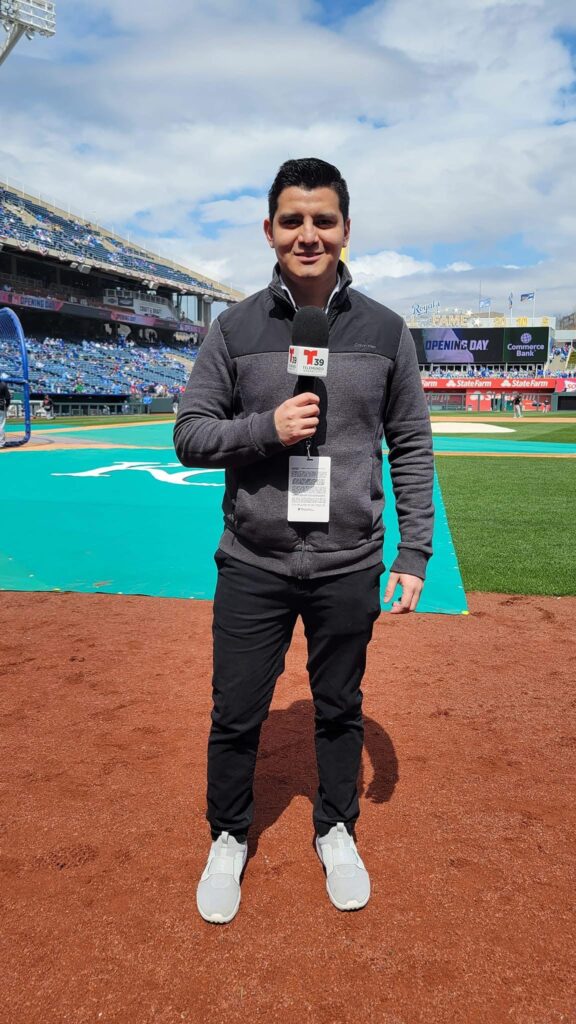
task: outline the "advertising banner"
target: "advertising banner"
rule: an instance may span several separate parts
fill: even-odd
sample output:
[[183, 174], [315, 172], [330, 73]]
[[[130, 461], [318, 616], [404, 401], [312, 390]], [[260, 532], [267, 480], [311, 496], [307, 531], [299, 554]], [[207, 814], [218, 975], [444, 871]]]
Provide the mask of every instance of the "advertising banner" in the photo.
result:
[[112, 310], [106, 313], [107, 319], [117, 322], [128, 324], [132, 324], [149, 327], [154, 327], [156, 323], [156, 318], [153, 316], [145, 316], [114, 310]]
[[45, 297], [15, 293], [10, 291], [0, 291], [0, 303], [44, 310], [55, 311], [60, 310], [63, 304], [61, 301]]
[[547, 360], [549, 348], [549, 330], [545, 327], [532, 327], [528, 328], [512, 328], [504, 329], [503, 350], [502, 362], [515, 364], [536, 363], [544, 364]]
[[546, 391], [550, 392], [561, 389], [556, 385], [563, 385], [564, 381], [550, 378], [503, 377], [505, 378], [469, 378], [452, 379], [422, 378], [423, 390], [471, 392], [509, 391]]
[[520, 364], [545, 363], [548, 356], [548, 327], [531, 328], [507, 327], [497, 328], [478, 327], [474, 328], [446, 327], [412, 328], [411, 332], [415, 341], [419, 365], [438, 365], [453, 364], [480, 365], [504, 363]]
[[150, 301], [145, 301], [135, 298], [133, 307], [135, 312], [140, 315], [149, 316], [153, 316], [158, 319], [165, 320], [172, 320], [174, 317], [174, 311], [172, 306], [166, 303]]
[[459, 364], [476, 365], [501, 362], [502, 346], [502, 331], [498, 329], [449, 327], [437, 327], [433, 328], [413, 328], [411, 332], [415, 340], [419, 364]]

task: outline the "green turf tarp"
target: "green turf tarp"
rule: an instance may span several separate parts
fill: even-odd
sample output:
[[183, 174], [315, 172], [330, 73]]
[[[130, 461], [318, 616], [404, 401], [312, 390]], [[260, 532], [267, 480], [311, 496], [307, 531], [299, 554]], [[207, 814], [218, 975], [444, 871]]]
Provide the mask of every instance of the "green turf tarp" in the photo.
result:
[[[171, 426], [158, 424], [140, 429], [106, 428], [88, 436], [120, 443], [158, 445], [163, 451], [154, 448], [10, 451], [0, 457], [0, 482], [2, 497], [2, 535], [0, 539], [0, 589], [7, 590], [100, 592], [184, 598], [212, 599], [215, 581], [214, 554], [222, 528], [223, 471], [184, 470], [171, 448]], [[436, 519], [433, 555], [419, 611], [459, 614], [466, 611], [466, 598], [437, 480], [435, 486]], [[396, 550], [398, 531], [389, 476], [385, 472], [386, 522], [385, 564], [390, 565]]]

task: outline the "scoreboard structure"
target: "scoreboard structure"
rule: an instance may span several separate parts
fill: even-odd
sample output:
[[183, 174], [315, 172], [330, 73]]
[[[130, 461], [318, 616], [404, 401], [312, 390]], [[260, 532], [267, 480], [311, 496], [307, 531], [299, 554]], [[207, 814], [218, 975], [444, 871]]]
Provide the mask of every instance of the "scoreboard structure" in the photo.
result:
[[415, 341], [420, 367], [444, 366], [473, 367], [492, 366], [543, 367], [548, 360], [550, 339], [548, 327], [487, 327], [482, 325], [477, 327], [446, 326], [410, 328]]

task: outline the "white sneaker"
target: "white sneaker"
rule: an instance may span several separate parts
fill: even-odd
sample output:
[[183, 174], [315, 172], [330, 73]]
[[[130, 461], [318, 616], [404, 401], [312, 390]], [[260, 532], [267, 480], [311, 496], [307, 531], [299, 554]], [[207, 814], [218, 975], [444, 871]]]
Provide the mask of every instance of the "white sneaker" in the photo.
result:
[[221, 924], [229, 923], [235, 916], [239, 908], [241, 897], [240, 880], [247, 857], [247, 843], [240, 843], [225, 830], [212, 844], [206, 866], [197, 888], [197, 905], [201, 916], [207, 922]]
[[330, 900], [336, 908], [342, 911], [358, 910], [366, 905], [370, 896], [370, 878], [358, 853], [353, 839], [342, 822], [338, 822], [325, 836], [316, 838], [316, 849], [326, 871], [326, 887]]

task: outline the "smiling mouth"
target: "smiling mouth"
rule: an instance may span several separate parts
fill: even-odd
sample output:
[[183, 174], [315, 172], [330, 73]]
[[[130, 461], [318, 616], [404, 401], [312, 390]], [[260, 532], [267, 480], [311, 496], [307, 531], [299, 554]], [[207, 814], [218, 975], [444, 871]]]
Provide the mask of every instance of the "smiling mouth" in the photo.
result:
[[317, 259], [323, 255], [323, 252], [306, 253], [302, 253], [298, 252], [294, 254], [297, 258], [307, 260], [313, 260]]

